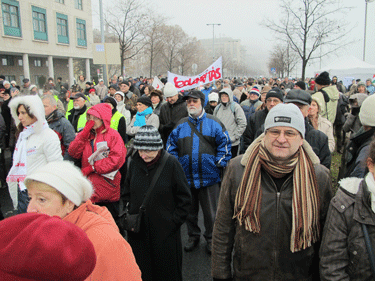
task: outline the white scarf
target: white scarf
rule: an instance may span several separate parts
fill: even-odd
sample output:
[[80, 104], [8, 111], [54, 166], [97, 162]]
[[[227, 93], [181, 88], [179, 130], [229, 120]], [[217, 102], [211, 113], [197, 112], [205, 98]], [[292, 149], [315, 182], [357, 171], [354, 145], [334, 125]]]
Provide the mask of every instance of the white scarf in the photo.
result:
[[375, 213], [375, 182], [373, 174], [370, 172], [366, 175], [365, 179], [368, 189], [371, 194], [371, 207], [373, 212]]
[[[18, 182], [21, 190], [27, 189], [23, 183], [23, 182], [27, 174], [27, 164], [26, 160], [27, 154], [27, 140], [31, 135], [35, 133], [34, 126], [35, 128], [35, 123], [31, 125], [24, 128], [20, 134], [14, 151], [12, 168], [10, 170], [7, 177], [7, 182]], [[42, 130], [48, 128], [48, 124], [45, 122]]]

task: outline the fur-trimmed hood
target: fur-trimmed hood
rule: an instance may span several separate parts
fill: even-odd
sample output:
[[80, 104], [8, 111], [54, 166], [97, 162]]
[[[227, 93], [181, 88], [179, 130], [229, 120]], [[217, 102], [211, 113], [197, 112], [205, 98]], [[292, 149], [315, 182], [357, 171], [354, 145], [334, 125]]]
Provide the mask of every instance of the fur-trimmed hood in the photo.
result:
[[42, 101], [40, 97], [36, 95], [26, 95], [24, 96], [18, 96], [12, 99], [8, 105], [11, 110], [11, 114], [17, 126], [20, 122], [18, 118], [17, 107], [21, 104], [25, 105], [30, 108], [29, 109], [30, 113], [36, 117], [37, 121], [35, 122], [34, 129], [36, 133], [41, 132], [43, 128], [43, 123], [47, 123], [46, 119], [45, 118], [45, 112], [44, 107]]
[[360, 184], [363, 180], [363, 178], [351, 177], [347, 177], [349, 178], [345, 178], [339, 181], [339, 185], [348, 192], [354, 195], [357, 194], [358, 190], [359, 190]]

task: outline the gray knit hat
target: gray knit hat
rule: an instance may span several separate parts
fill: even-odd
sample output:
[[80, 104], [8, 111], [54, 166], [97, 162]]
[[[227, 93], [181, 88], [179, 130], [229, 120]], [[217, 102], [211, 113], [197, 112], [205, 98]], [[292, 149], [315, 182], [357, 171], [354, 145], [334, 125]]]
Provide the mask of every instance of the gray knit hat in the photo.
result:
[[145, 150], [156, 151], [162, 149], [163, 149], [163, 143], [160, 135], [158, 131], [154, 126], [150, 125], [145, 125], [141, 127], [140, 127], [134, 138], [134, 149], [141, 150]]
[[265, 124], [265, 130], [274, 127], [282, 126], [283, 127], [291, 127], [295, 129], [300, 132], [303, 138], [305, 137], [305, 121], [303, 116], [300, 110], [296, 105], [292, 104], [278, 104], [270, 110], [266, 117]]

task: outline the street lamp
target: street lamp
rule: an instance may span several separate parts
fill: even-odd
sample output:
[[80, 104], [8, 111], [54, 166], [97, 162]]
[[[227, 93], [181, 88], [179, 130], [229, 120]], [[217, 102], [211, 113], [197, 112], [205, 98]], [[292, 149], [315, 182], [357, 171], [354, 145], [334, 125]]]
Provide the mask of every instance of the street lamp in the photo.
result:
[[[101, 44], [102, 42], [104, 47], [105, 45], [104, 46], [105, 43], [104, 26], [103, 9], [103, 5], [102, 0], [99, 0], [100, 19], [100, 23], [101, 37]], [[103, 76], [104, 84], [107, 85], [108, 85], [108, 80], [107, 73], [106, 64], [104, 64], [102, 65], [103, 69]]]
[[215, 54], [214, 41], [214, 37], [215, 39], [214, 34], [214, 27], [215, 25], [219, 26], [222, 24], [217, 24], [213, 23], [211, 24], [207, 24], [207, 26], [212, 25], [213, 29], [213, 62], [215, 62]]
[[364, 35], [364, 40], [363, 55], [363, 61], [365, 61], [365, 57], [366, 45], [366, 35], [367, 19], [367, 4], [372, 2], [375, 0], [365, 0], [366, 3], [365, 8], [365, 20]]

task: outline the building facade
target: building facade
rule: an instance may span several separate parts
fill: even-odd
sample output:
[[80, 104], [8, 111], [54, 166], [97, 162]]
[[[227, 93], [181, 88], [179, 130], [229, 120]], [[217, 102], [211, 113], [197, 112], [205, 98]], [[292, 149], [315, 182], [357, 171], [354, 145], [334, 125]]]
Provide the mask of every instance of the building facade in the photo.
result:
[[92, 30], [92, 19], [91, 0], [0, 0], [1, 4], [0, 45], [0, 74], [5, 75], [8, 81], [15, 80], [18, 84], [22, 83], [23, 78], [29, 78], [32, 84], [40, 85], [40, 82], [51, 77], [62, 77], [63, 81], [73, 85], [75, 78], [73, 68], [73, 60], [78, 59], [86, 60], [85, 76], [90, 80], [90, 58], [92, 58], [92, 45], [93, 41]]

